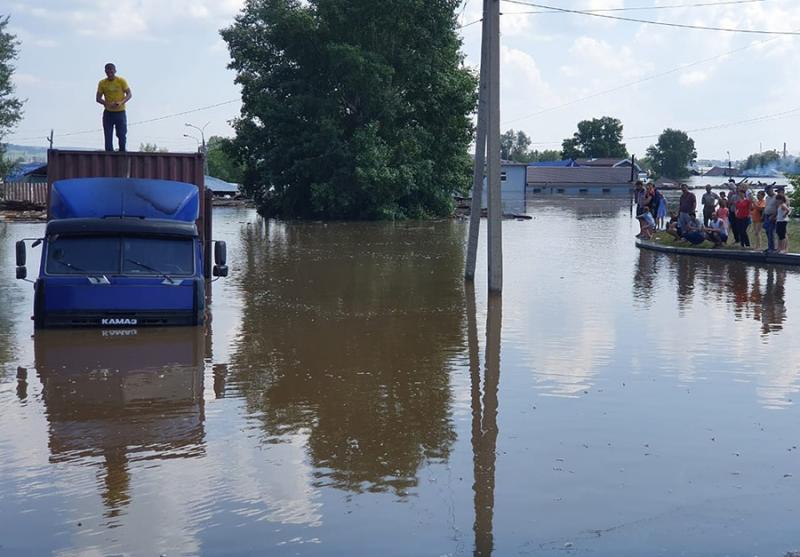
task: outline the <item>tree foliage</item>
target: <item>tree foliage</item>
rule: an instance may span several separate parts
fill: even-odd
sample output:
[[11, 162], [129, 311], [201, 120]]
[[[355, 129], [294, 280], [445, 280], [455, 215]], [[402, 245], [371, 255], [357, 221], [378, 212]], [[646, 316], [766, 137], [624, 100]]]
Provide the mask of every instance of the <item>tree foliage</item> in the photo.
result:
[[140, 143], [139, 150], [141, 152], [157, 153], [156, 152], [164, 153], [168, 152], [168, 148], [159, 147], [154, 143], [144, 142], [146, 143]]
[[213, 136], [208, 139], [207, 148], [208, 167], [210, 175], [232, 183], [241, 183], [243, 179], [243, 170], [241, 166], [235, 158], [235, 149], [232, 139], [218, 136]]
[[771, 166], [777, 166], [782, 157], [778, 151], [774, 150], [769, 150], [762, 152], [749, 155], [747, 159], [741, 165], [740, 170], [746, 171], [749, 170], [755, 170], [768, 168]]
[[609, 116], [589, 120], [585, 120], [578, 123], [578, 131], [574, 133], [572, 138], [564, 139], [562, 143], [562, 154], [565, 159], [590, 158], [628, 158], [628, 153], [626, 147], [622, 142], [623, 132], [623, 126], [620, 120]]
[[15, 69], [12, 62], [17, 58], [19, 43], [16, 36], [6, 31], [9, 20], [9, 16], [0, 16], [0, 176], [5, 176], [12, 166], [11, 162], [6, 160], [4, 138], [15, 126], [21, 120], [23, 102], [14, 96], [14, 88], [12, 77]]
[[544, 161], [552, 161], [561, 160], [561, 152], [557, 150], [547, 150], [541, 151], [535, 150], [531, 150], [530, 146], [532, 142], [528, 135], [522, 130], [516, 131], [512, 129], [505, 131], [501, 136], [501, 159], [524, 163]]
[[656, 145], [651, 145], [647, 150], [647, 156], [652, 162], [653, 171], [658, 175], [676, 179], [685, 178], [691, 175], [688, 167], [697, 157], [694, 140], [690, 138], [686, 132], [667, 128], [660, 135]]
[[234, 152], [244, 167], [244, 188], [253, 194], [262, 214], [281, 217], [383, 219], [449, 214], [453, 191], [469, 189], [472, 165], [466, 152], [472, 137], [471, 115], [476, 105], [477, 77], [462, 66], [461, 42], [456, 32], [455, 0], [248, 0], [232, 26], [220, 31], [229, 48], [243, 102], [240, 116], [235, 122]]

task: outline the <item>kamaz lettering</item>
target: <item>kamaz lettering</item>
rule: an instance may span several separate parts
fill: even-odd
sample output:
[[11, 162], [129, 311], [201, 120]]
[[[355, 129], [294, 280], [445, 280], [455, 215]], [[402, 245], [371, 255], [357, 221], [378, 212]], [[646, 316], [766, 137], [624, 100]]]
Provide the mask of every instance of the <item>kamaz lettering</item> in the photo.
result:
[[138, 319], [123, 318], [102, 318], [101, 321], [101, 325], [138, 325]]

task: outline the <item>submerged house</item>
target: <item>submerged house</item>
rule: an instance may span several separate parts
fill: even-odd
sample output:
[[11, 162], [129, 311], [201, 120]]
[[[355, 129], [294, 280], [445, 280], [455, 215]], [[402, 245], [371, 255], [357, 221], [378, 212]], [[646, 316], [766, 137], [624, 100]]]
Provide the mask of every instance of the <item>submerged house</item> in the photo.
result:
[[531, 166], [527, 168], [526, 185], [528, 194], [558, 194], [581, 195], [629, 195], [637, 177], [636, 171], [632, 179], [630, 165], [618, 167], [536, 167]]

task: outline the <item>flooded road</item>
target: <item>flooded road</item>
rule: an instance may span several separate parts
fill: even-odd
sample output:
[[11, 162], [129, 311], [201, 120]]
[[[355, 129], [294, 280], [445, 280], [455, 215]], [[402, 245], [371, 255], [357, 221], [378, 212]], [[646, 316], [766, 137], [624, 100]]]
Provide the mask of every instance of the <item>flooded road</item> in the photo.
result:
[[484, 243], [480, 246], [474, 290], [462, 281], [467, 222], [405, 223], [278, 223], [259, 219], [251, 209], [215, 209], [215, 238], [227, 241], [231, 277], [214, 283], [210, 324], [204, 329], [123, 329], [32, 332], [32, 285], [13, 279], [14, 241], [43, 234], [43, 224], [0, 224], [0, 258], [5, 268], [0, 298], [0, 556], [187, 555], [781, 555], [800, 550], [797, 516], [800, 473], [800, 366], [794, 349], [800, 272], [781, 267], [760, 267], [637, 251], [633, 244], [634, 222], [625, 201], [542, 199], [526, 207], [533, 221], [504, 221], [504, 294], [487, 297]]

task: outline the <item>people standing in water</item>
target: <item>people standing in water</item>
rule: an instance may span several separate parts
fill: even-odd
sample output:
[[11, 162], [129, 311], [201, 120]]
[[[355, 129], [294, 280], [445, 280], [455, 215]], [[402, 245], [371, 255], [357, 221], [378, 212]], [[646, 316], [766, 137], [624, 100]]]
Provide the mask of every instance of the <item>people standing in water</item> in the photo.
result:
[[126, 103], [133, 97], [127, 82], [124, 78], [116, 75], [116, 69], [114, 63], [107, 63], [104, 68], [107, 77], [99, 81], [96, 94], [96, 102], [104, 106], [102, 119], [105, 145], [105, 151], [113, 151], [113, 134], [116, 129], [120, 153], [126, 151], [127, 124], [126, 111]]
[[706, 228], [720, 198], [720, 196], [712, 191], [712, 185], [706, 185], [706, 191], [701, 198], [701, 204], [703, 208], [703, 223]]
[[765, 204], [765, 195], [764, 191], [759, 191], [757, 194], [756, 199], [753, 203], [751, 212], [753, 243], [753, 250], [761, 250], [761, 242], [763, 219], [763, 215]]
[[777, 247], [778, 253], [786, 253], [788, 248], [788, 236], [787, 234], [788, 218], [791, 213], [791, 208], [788, 204], [787, 199], [783, 193], [776, 195], [777, 206], [776, 213], [776, 224], [775, 231], [778, 238]]

